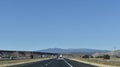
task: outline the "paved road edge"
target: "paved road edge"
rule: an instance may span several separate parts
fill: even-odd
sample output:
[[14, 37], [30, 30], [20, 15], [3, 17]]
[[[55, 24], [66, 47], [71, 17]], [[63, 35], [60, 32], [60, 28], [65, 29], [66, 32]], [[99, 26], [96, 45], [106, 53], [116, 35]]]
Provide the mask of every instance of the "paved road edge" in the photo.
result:
[[95, 66], [100, 67], [120, 67], [118, 66], [114, 66], [101, 64], [93, 63], [89, 62], [76, 59], [72, 58], [68, 58], [71, 60], [83, 63]]
[[0, 65], [0, 67], [12, 66], [17, 65], [30, 63], [41, 61], [50, 59], [52, 58], [46, 58], [44, 59], [33, 59], [32, 61], [24, 62], [17, 63], [11, 64], [6, 64]]

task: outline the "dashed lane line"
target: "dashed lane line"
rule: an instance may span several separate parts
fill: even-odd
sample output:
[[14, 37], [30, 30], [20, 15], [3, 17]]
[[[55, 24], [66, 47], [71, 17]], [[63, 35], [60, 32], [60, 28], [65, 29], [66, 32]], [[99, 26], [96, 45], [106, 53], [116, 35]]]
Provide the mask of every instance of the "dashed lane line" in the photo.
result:
[[49, 62], [44, 65], [47, 66], [56, 60], [53, 60]]

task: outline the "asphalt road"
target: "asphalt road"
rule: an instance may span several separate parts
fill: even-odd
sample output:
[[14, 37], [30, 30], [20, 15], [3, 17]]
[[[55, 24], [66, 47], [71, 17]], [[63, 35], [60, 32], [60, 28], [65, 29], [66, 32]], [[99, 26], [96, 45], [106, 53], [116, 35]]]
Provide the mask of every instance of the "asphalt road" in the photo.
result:
[[41, 61], [27, 64], [16, 66], [10, 66], [13, 67], [97, 67], [95, 66], [94, 66], [82, 63], [71, 60], [67, 59], [51, 59], [49, 60]]

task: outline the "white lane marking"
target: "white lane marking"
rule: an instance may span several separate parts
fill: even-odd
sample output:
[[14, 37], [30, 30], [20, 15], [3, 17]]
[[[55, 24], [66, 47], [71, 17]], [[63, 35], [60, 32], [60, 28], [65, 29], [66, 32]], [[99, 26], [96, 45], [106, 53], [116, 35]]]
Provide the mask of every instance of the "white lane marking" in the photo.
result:
[[46, 66], [48, 65], [47, 63]]
[[45, 64], [47, 66], [53, 62], [57, 60], [53, 60]]
[[74, 67], [64, 59], [63, 59], [65, 63], [67, 63], [70, 67]]
[[46, 64], [50, 64], [56, 60], [53, 60], [49, 62]]

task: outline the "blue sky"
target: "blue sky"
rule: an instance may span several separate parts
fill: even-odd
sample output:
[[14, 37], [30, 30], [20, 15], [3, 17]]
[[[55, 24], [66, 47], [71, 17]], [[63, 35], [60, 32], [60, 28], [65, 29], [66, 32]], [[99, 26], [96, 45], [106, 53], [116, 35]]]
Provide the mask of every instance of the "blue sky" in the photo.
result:
[[120, 50], [120, 4], [120, 0], [0, 0], [0, 49], [7, 50], [38, 50], [48, 48], [84, 48], [101, 49], [105, 49], [112, 50], [114, 46], [115, 47]]

